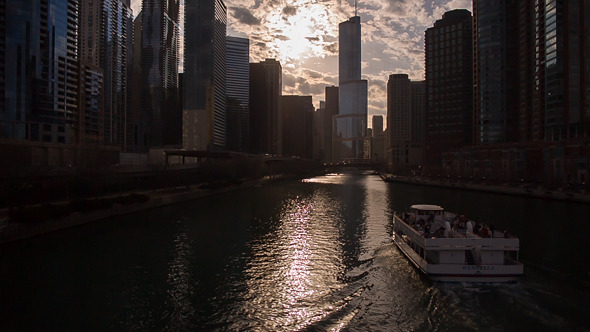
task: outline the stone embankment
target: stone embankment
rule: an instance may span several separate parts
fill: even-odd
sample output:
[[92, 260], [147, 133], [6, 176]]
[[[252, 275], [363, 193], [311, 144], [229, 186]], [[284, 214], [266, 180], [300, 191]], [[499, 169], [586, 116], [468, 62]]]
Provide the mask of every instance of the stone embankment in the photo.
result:
[[[72, 207], [75, 203], [66, 201], [34, 206], [29, 206], [20, 211], [11, 211], [7, 209], [0, 209], [0, 244], [23, 239], [113, 217], [187, 201], [193, 200], [207, 196], [243, 189], [276, 181], [293, 178], [285, 175], [277, 175], [239, 182], [218, 182], [140, 192], [124, 193], [101, 197], [96, 200], [90, 199], [83, 203], [101, 202], [101, 204], [86, 204], [94, 207], [78, 209]], [[49, 218], [44, 218], [40, 216], [31, 216], [30, 212], [43, 214], [47, 214], [48, 209], [52, 211]], [[20, 216], [23, 220], [17, 221], [11, 219], [10, 214]], [[139, 199], [129, 200], [128, 197], [138, 197]], [[21, 213], [28, 210], [29, 212]]]
[[466, 182], [452, 182], [454, 181], [432, 179], [420, 177], [400, 176], [384, 173], [380, 173], [383, 180], [389, 182], [394, 182], [441, 187], [477, 191], [520, 196], [559, 200], [583, 203], [590, 203], [590, 193], [586, 192], [574, 192], [559, 190], [550, 190], [537, 186], [516, 186], [502, 185], [482, 184]]

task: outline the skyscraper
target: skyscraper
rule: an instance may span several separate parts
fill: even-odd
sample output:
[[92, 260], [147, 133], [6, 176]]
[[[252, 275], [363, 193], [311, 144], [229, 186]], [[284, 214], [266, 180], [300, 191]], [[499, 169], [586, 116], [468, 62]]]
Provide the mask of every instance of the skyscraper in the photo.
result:
[[202, 0], [198, 1], [186, 1], [185, 6], [185, 18], [186, 26], [191, 28], [185, 29], [184, 68], [185, 82], [184, 86], [183, 131], [183, 138], [190, 142], [191, 147], [199, 150], [224, 149], [226, 145], [226, 44], [227, 8], [222, 0]]
[[130, 44], [128, 39], [132, 38], [133, 28], [133, 18], [129, 0], [101, 0], [97, 1], [80, 1], [80, 29], [79, 40], [80, 58], [82, 63], [93, 65], [101, 68], [104, 76], [103, 102], [104, 110], [104, 144], [125, 147], [129, 90], [128, 77], [130, 70], [129, 56], [131, 52], [129, 48]]
[[376, 163], [382, 164], [387, 162], [387, 131], [384, 131], [384, 119], [382, 115], [374, 115], [372, 118], [372, 147], [371, 156], [372, 160]]
[[0, 61], [2, 63], [0, 75], [0, 137], [4, 138], [55, 143], [73, 143], [78, 109], [78, 42], [76, 38], [78, 31], [78, 0], [50, 0], [42, 2], [36, 1], [8, 0], [2, 2], [3, 17], [2, 22], [2, 35]]
[[280, 99], [282, 92], [282, 68], [279, 62], [273, 59], [267, 59], [263, 62], [250, 64], [250, 115], [249, 119], [250, 129], [250, 150], [255, 153], [259, 153], [282, 154], [282, 118], [280, 110]]
[[475, 43], [474, 52], [474, 143], [481, 144], [515, 142], [518, 138], [519, 119], [518, 104], [518, 22], [517, 0], [473, 0], [474, 21], [473, 31]]
[[472, 20], [470, 12], [464, 9], [446, 12], [441, 19], [436, 21], [433, 27], [426, 30], [425, 36], [426, 86], [427, 92], [425, 161], [430, 168], [436, 168], [441, 166], [441, 152], [454, 149], [471, 144], [473, 136], [472, 124], [473, 120], [473, 102]]
[[335, 151], [335, 158], [339, 160], [364, 158], [364, 138], [367, 128], [368, 98], [368, 82], [361, 79], [361, 34], [360, 17], [355, 16], [339, 24], [339, 113], [335, 118]]
[[82, 145], [91, 145], [98, 146], [104, 144], [104, 98], [103, 94], [104, 84], [104, 77], [103, 70], [99, 67], [81, 61], [79, 67], [79, 82], [78, 99], [79, 103], [78, 112], [78, 120], [76, 124], [76, 141]]
[[544, 140], [549, 141], [557, 141], [570, 138], [587, 137], [590, 133], [590, 24], [588, 20], [590, 13], [590, 2], [581, 0], [543, 0], [535, 2], [535, 12], [537, 19], [535, 29], [536, 50], [535, 59], [535, 68], [536, 96], [535, 111], [540, 112], [534, 116], [543, 120], [544, 127]]
[[388, 138], [389, 142], [388, 147], [388, 159], [391, 170], [396, 172], [407, 171], [421, 165], [424, 139], [424, 118], [425, 104], [424, 100], [425, 96], [425, 85], [423, 81], [414, 82], [410, 81], [407, 74], [394, 74], [389, 76], [387, 87], [387, 114]]
[[167, 145], [180, 146], [182, 138], [182, 114], [178, 112], [177, 102], [178, 104], [179, 24], [179, 0], [143, 0], [141, 14], [137, 19], [141, 20], [141, 34], [136, 42], [141, 44], [140, 60], [141, 64], [141, 116], [140, 137], [144, 147], [161, 147]]
[[322, 161], [331, 163], [333, 160], [333, 130], [334, 116], [338, 115], [339, 99], [339, 88], [335, 86], [325, 87], [325, 107], [319, 111], [319, 122], [320, 134], [319, 145], [319, 157]]
[[313, 123], [314, 109], [311, 96], [281, 96], [282, 129], [283, 137], [283, 155], [296, 156], [309, 159], [313, 159]]
[[374, 136], [383, 132], [384, 126], [383, 120], [383, 116], [381, 115], [373, 115], [372, 120], [372, 124], [373, 134]]
[[249, 132], [249, 80], [250, 76], [249, 67], [249, 39], [236, 37], [226, 37], [226, 43], [227, 53], [226, 82], [227, 104], [227, 146], [229, 150], [246, 152], [248, 150]]

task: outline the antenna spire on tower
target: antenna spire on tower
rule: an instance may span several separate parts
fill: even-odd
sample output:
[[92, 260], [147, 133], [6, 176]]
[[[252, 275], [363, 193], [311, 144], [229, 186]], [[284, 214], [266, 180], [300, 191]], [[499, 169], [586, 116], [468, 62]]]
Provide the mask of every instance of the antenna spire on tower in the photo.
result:
[[355, 0], [355, 16], [359, 16], [357, 14], [357, 0]]

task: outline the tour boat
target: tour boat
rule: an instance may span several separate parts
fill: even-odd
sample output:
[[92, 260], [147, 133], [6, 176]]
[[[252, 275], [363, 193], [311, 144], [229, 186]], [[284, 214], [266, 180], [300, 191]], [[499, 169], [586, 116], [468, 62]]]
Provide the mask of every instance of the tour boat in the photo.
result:
[[485, 225], [481, 225], [462, 216], [445, 211], [442, 206], [434, 205], [420, 204], [411, 206], [410, 211], [399, 215], [395, 212], [393, 219], [394, 226], [393, 241], [411, 262], [422, 272], [434, 280], [446, 282], [485, 282], [496, 283], [515, 282], [523, 273], [523, 265], [518, 261], [519, 239], [505, 232], [499, 232]]

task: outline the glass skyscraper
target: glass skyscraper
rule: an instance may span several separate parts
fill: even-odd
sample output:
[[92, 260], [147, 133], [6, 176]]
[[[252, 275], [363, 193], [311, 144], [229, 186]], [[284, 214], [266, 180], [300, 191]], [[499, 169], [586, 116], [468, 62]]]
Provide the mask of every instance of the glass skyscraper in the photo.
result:
[[536, 90], [540, 92], [537, 96], [536, 104], [544, 125], [544, 139], [548, 141], [556, 141], [570, 138], [587, 137], [590, 133], [590, 26], [588, 19], [590, 13], [590, 6], [587, 1], [579, 0], [537, 0], [535, 8], [536, 26], [535, 30], [536, 50], [535, 58]]
[[222, 0], [201, 0], [199, 1], [186, 1], [185, 6], [185, 26], [190, 28], [185, 29], [184, 68], [185, 81], [184, 86], [183, 131], [183, 137], [190, 142], [188, 147], [200, 150], [226, 149], [226, 44], [227, 8]]
[[227, 50], [226, 77], [227, 109], [227, 146], [230, 151], [248, 151], [249, 131], [249, 81], [250, 77], [249, 66], [249, 39], [236, 37], [227, 37], [226, 42]]
[[179, 12], [180, 8], [178, 0], [142, 0], [142, 11], [140, 17], [142, 30], [141, 35], [136, 42], [141, 44], [140, 58], [141, 64], [141, 99], [140, 104], [142, 121], [139, 130], [140, 145], [146, 147], [161, 147], [165, 145], [180, 145], [182, 137], [182, 117], [177, 106], [178, 98], [179, 32]]
[[473, 31], [475, 43], [474, 52], [474, 108], [475, 114], [474, 127], [475, 144], [483, 144], [513, 142], [518, 139], [518, 122], [519, 112], [517, 107], [518, 103], [518, 82], [509, 75], [518, 72], [518, 27], [517, 23], [518, 13], [515, 0], [473, 0], [474, 22]]
[[0, 101], [0, 137], [4, 138], [54, 143], [72, 143], [74, 139], [78, 104], [78, 52], [77, 48], [78, 10], [78, 0], [45, 0], [41, 1], [23, 0], [4, 0], [0, 5], [0, 11], [4, 18], [0, 60], [1, 64]]
[[103, 72], [104, 81], [103, 98], [104, 144], [125, 147], [128, 104], [128, 77], [130, 69], [130, 41], [133, 31], [132, 25], [133, 17], [129, 0], [96, 0], [94, 1], [80, 1], [80, 30], [79, 39], [80, 59], [82, 63], [101, 68]]
[[367, 127], [368, 99], [368, 82], [361, 79], [361, 34], [360, 17], [354, 16], [347, 21], [340, 23], [339, 28], [339, 114], [335, 116], [335, 125], [333, 153], [336, 161], [359, 159], [364, 159], [364, 140]]

